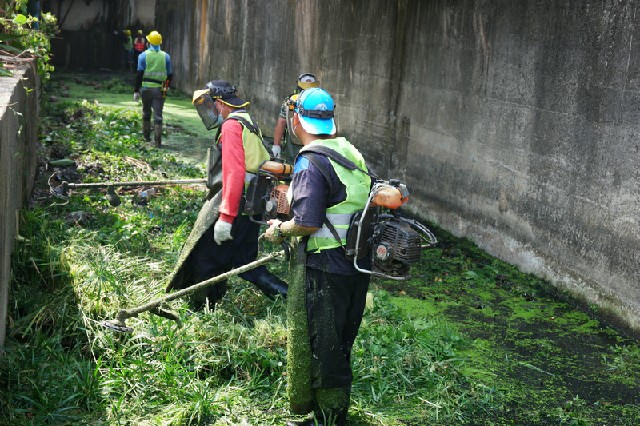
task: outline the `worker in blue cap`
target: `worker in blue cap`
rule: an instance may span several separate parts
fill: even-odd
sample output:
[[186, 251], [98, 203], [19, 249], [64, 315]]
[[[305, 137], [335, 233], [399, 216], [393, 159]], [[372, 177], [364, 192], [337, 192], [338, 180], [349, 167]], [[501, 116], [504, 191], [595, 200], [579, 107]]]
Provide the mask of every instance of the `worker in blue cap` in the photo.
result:
[[[304, 273], [294, 275], [289, 284], [288, 318], [303, 312], [299, 317], [307, 325], [301, 328], [299, 323], [289, 324], [288, 357], [289, 398], [292, 411], [297, 414], [313, 413], [313, 417], [298, 421], [289, 421], [287, 425], [346, 425], [353, 376], [350, 363], [351, 351], [362, 320], [370, 276], [357, 271], [345, 251], [347, 229], [353, 214], [364, 209], [371, 187], [371, 180], [364, 159], [359, 151], [343, 137], [337, 137], [334, 117], [335, 105], [331, 94], [320, 88], [311, 88], [301, 92], [295, 103], [291, 120], [289, 124], [292, 136], [298, 138], [303, 146], [296, 160], [290, 191], [293, 219], [286, 221], [272, 220], [264, 236], [272, 242], [280, 242], [286, 237], [299, 237], [300, 243], [296, 251], [298, 263], [304, 266]], [[339, 155], [355, 163], [358, 169], [350, 170], [329, 159], [333, 155]]]

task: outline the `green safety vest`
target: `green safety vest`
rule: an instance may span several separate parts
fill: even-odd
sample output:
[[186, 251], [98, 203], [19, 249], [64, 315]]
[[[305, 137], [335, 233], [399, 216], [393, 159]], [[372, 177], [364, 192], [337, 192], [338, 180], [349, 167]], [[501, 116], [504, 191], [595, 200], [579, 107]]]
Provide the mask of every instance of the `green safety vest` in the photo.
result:
[[[257, 174], [259, 166], [265, 161], [270, 160], [270, 155], [262, 142], [261, 136], [257, 135], [251, 131], [240, 121], [240, 120], [236, 120], [243, 126], [242, 139], [245, 156], [245, 171], [249, 174]], [[255, 125], [255, 124], [248, 113], [230, 113], [226, 120], [235, 117], [240, 117]], [[248, 176], [245, 180], [245, 190], [248, 183]], [[220, 135], [219, 134], [215, 144], [219, 143]]]
[[161, 87], [167, 78], [166, 63], [166, 53], [161, 50], [156, 51], [152, 49], [148, 49], [146, 52], [146, 66], [143, 77], [142, 87]]
[[[317, 252], [346, 245], [347, 232], [353, 214], [364, 209], [370, 192], [370, 177], [358, 170], [350, 170], [329, 159], [332, 166], [342, 184], [345, 186], [347, 195], [344, 201], [326, 209], [326, 217], [333, 226], [341, 240], [340, 244], [326, 224], [308, 238], [307, 246], [307, 252]], [[332, 149], [352, 161], [363, 170], [368, 171], [365, 161], [360, 152], [342, 136], [338, 138], [312, 141], [310, 145], [320, 144]], [[304, 152], [306, 148], [302, 148], [300, 153]]]

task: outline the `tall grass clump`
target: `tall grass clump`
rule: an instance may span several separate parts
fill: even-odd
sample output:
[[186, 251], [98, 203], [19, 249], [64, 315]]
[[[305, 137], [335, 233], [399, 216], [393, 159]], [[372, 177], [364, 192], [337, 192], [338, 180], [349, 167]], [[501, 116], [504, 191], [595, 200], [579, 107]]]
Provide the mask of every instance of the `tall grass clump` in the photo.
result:
[[[45, 182], [54, 169], [43, 170], [32, 208], [21, 213], [20, 233], [13, 258], [8, 337], [0, 373], [0, 424], [20, 425], [49, 424], [277, 425], [289, 416], [286, 389], [286, 342], [285, 305], [282, 300], [270, 301], [239, 277], [230, 279], [230, 290], [217, 308], [194, 312], [184, 300], [172, 301], [167, 307], [177, 312], [183, 325], [146, 313], [126, 321], [134, 331], [123, 335], [101, 327], [100, 320], [113, 318], [119, 308], [133, 307], [163, 295], [166, 279], [197, 215], [204, 193], [202, 188], [176, 187], [159, 189], [156, 196], [142, 202], [135, 190], [119, 190], [123, 204], [112, 208], [101, 190], [76, 190], [67, 201], [49, 196]], [[468, 383], [458, 368], [464, 361], [457, 352], [467, 344], [458, 331], [444, 321], [408, 320], [393, 304], [387, 293], [374, 289], [374, 306], [367, 311], [353, 354], [355, 378], [351, 417], [352, 424], [382, 425], [417, 424], [453, 424], [469, 422], [474, 410], [490, 410], [493, 390]], [[44, 105], [42, 164], [61, 158], [73, 159], [75, 165], [55, 170], [68, 181], [139, 180], [203, 177], [204, 166], [186, 164], [142, 141], [137, 130], [140, 117], [137, 111], [105, 107], [84, 100]], [[285, 263], [269, 266], [280, 273], [286, 272]], [[262, 250], [278, 249], [268, 243]]]

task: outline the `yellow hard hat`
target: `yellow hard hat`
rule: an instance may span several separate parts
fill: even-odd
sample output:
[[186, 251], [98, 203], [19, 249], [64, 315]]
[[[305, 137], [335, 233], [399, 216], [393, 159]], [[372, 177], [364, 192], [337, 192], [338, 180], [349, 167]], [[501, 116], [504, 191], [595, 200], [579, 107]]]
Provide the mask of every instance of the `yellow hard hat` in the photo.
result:
[[128, 36], [131, 35], [131, 31], [129, 29], [125, 29], [124, 31], [123, 29], [123, 33]]
[[162, 38], [161, 34], [154, 30], [149, 33], [146, 37], [150, 44], [155, 45], [160, 45], [162, 42]]
[[308, 73], [302, 73], [298, 78], [297, 85], [299, 90], [303, 90], [316, 87], [321, 87], [315, 75]]
[[137, 34], [143, 34], [143, 31], [141, 30], [137, 30]]

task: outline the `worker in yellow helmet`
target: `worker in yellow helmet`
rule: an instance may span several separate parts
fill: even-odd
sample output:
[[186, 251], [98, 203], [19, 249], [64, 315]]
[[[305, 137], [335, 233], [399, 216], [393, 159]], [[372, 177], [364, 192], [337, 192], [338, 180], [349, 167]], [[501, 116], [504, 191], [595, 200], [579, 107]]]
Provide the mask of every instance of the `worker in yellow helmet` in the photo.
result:
[[131, 34], [131, 30], [127, 29], [123, 29], [121, 33], [122, 46], [123, 50], [123, 55], [124, 69], [128, 71], [133, 71], [133, 63], [134, 59], [133, 48], [133, 39]]
[[137, 64], [138, 60], [140, 54], [145, 51], [146, 47], [146, 43], [144, 35], [142, 30], [137, 30], [136, 36], [134, 37], [133, 42], [134, 60], [134, 64]]
[[146, 38], [149, 43], [149, 48], [139, 55], [137, 69], [137, 75], [134, 92], [134, 101], [142, 100], [143, 135], [146, 141], [150, 141], [151, 125], [151, 114], [153, 109], [154, 123], [154, 140], [156, 147], [161, 147], [162, 127], [163, 119], [162, 112], [166, 95], [172, 76], [172, 66], [169, 54], [160, 49], [162, 38], [161, 34], [156, 31], [151, 31]]
[[303, 90], [321, 86], [315, 75], [308, 73], [303, 73], [298, 77], [296, 87], [293, 93], [285, 98], [281, 106], [280, 111], [274, 131], [272, 151], [275, 157], [283, 157], [288, 163], [293, 163], [296, 155], [302, 146], [298, 145], [292, 139], [288, 133], [286, 123], [287, 116], [293, 117], [292, 109], [294, 97]]

